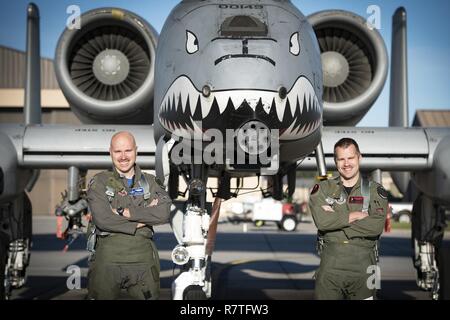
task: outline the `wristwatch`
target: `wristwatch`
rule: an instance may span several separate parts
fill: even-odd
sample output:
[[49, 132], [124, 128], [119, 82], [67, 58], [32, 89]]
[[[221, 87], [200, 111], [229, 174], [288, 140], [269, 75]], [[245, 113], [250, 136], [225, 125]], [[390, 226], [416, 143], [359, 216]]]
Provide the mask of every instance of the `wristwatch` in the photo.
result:
[[124, 210], [124, 208], [122, 207], [118, 207], [116, 210], [119, 215], [122, 216], [123, 216]]

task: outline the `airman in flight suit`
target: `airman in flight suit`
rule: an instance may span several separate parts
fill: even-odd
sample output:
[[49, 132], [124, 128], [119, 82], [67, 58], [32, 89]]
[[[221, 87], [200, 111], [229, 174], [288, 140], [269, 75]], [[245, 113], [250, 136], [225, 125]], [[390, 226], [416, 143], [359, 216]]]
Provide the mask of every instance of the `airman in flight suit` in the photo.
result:
[[310, 198], [310, 208], [315, 223], [318, 229], [321, 261], [316, 277], [315, 295], [317, 299], [374, 299], [376, 288], [371, 277], [376, 272], [377, 256], [376, 248], [378, 239], [383, 231], [388, 208], [387, 192], [380, 184], [366, 179], [361, 176], [359, 169], [359, 164], [361, 157], [357, 143], [351, 138], [343, 138], [335, 144], [335, 160], [340, 176], [334, 179], [322, 181], [313, 187]]
[[[92, 216], [93, 227], [88, 231], [90, 235], [91, 251], [95, 252], [91, 257], [88, 279], [88, 299], [117, 299], [120, 295], [121, 289], [126, 289], [131, 298], [140, 299], [158, 299], [160, 288], [159, 277], [160, 269], [158, 252], [152, 239], [153, 235], [153, 226], [169, 222], [171, 200], [166, 192], [157, 181], [153, 175], [143, 173], [135, 162], [137, 149], [134, 138], [129, 132], [119, 132], [112, 137], [110, 151], [114, 166], [113, 171], [107, 171], [97, 174], [90, 182], [88, 193], [88, 201]], [[94, 244], [91, 237], [95, 239]]]

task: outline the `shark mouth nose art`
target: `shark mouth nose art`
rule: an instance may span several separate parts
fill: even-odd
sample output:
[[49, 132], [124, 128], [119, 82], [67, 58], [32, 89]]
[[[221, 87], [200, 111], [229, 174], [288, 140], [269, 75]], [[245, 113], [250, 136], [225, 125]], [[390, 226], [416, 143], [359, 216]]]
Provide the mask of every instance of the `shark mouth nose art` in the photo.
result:
[[287, 94], [285, 98], [281, 99], [277, 91], [255, 90], [213, 90], [208, 97], [203, 96], [201, 91], [196, 88], [187, 76], [180, 76], [172, 84], [165, 94], [159, 109], [159, 121], [166, 130], [178, 136], [190, 138], [195, 134], [200, 134], [211, 128], [217, 128], [223, 132], [227, 129], [238, 129], [246, 121], [253, 119], [263, 122], [271, 129], [279, 129], [280, 140], [296, 140], [307, 136], [314, 132], [320, 126], [322, 119], [322, 108], [311, 84], [307, 78], [302, 76], [298, 78]]

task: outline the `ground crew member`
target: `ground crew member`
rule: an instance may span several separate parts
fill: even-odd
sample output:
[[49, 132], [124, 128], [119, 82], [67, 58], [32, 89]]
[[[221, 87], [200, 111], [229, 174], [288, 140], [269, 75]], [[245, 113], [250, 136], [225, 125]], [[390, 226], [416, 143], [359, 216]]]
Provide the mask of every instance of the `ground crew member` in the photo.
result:
[[373, 299], [379, 282], [376, 247], [378, 239], [384, 228], [388, 206], [386, 190], [379, 184], [362, 177], [359, 170], [359, 164], [362, 158], [360, 153], [358, 144], [351, 138], [343, 138], [336, 143], [334, 149], [334, 159], [340, 176], [334, 179], [322, 181], [313, 187], [310, 197], [310, 209], [315, 223], [318, 229], [318, 235], [321, 259], [320, 266], [316, 274], [315, 295], [316, 299]]
[[169, 196], [157, 182], [153, 175], [143, 173], [136, 163], [137, 149], [134, 137], [131, 133], [122, 131], [115, 134], [111, 139], [110, 152], [113, 163], [113, 170], [97, 174], [90, 182], [87, 197], [92, 216], [93, 227], [88, 240], [88, 245], [94, 253], [91, 257], [88, 279], [88, 299], [118, 299], [122, 289], [126, 289], [129, 295], [135, 299], [158, 299], [160, 288], [159, 275], [160, 269], [158, 252], [152, 240], [153, 232], [152, 226], [167, 223], [169, 219], [171, 202]]

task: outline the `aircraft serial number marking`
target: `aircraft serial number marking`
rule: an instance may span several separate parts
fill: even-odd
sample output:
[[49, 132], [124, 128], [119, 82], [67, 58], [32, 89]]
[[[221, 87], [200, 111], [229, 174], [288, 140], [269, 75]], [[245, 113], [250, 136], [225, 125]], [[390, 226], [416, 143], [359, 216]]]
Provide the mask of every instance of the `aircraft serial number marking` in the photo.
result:
[[355, 134], [360, 133], [364, 134], [369, 133], [369, 134], [373, 134], [376, 132], [373, 130], [336, 130], [335, 133], [338, 134]]
[[243, 4], [239, 5], [235, 4], [220, 4], [219, 7], [221, 9], [262, 9], [263, 7], [263, 5], [247, 5]]
[[115, 129], [102, 129], [100, 130], [96, 128], [78, 128], [73, 131], [78, 132], [99, 132], [97, 131], [106, 132], [114, 132], [117, 130]]

